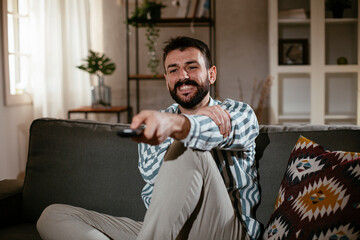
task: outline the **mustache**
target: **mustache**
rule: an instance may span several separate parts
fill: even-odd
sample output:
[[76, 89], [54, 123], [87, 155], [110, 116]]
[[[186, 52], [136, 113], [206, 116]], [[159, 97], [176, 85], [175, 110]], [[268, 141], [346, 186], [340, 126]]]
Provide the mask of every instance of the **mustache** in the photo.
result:
[[174, 87], [175, 89], [183, 85], [190, 85], [199, 86], [199, 84], [195, 81], [190, 79], [186, 79], [182, 81], [179, 81], [176, 83]]

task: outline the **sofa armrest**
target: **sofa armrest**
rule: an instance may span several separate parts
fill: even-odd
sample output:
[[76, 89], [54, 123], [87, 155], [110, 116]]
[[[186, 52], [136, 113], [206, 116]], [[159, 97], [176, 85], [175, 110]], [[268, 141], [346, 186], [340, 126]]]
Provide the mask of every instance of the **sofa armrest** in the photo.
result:
[[3, 227], [11, 225], [20, 221], [21, 207], [21, 201], [23, 186], [23, 180], [17, 180], [4, 180], [0, 181], [0, 226]]

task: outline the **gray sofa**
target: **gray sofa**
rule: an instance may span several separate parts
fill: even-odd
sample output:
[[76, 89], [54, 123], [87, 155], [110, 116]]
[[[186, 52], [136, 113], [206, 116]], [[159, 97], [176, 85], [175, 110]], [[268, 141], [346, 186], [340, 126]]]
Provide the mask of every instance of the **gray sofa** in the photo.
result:
[[[146, 211], [139, 194], [144, 184], [137, 168], [137, 144], [129, 140], [117, 137], [116, 131], [123, 126], [116, 124], [111, 124], [76, 120], [39, 119], [34, 121], [30, 129], [30, 137], [28, 159], [25, 181], [7, 180], [0, 181], [0, 238], [9, 240], [18, 239], [40, 239], [35, 227], [36, 221], [45, 207], [54, 203], [61, 203], [74, 205], [117, 216], [124, 216], [141, 221]], [[275, 126], [261, 126], [259, 137], [256, 140], [256, 156], [259, 172], [262, 199], [256, 211], [257, 217], [265, 226], [272, 212], [275, 200], [285, 169], [290, 153], [300, 134], [315, 141], [332, 150], [360, 151], [360, 126], [329, 126], [321, 125]]]

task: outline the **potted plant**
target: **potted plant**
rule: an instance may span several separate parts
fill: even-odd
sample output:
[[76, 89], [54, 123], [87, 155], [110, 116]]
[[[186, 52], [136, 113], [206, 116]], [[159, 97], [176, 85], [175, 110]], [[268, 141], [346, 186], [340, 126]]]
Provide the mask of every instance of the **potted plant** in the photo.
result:
[[161, 3], [162, 2], [159, 3], [155, 1], [148, 0], [144, 0], [142, 4], [137, 8], [135, 10], [132, 14], [132, 15], [127, 21], [128, 24], [135, 26], [138, 24], [154, 25], [161, 17], [161, 9], [167, 6]]
[[163, 4], [155, 1], [144, 0], [140, 7], [136, 8], [131, 17], [127, 21], [127, 23], [133, 26], [138, 26], [136, 25], [140, 24], [147, 27], [146, 34], [147, 42], [146, 46], [148, 50], [148, 53], [150, 58], [147, 66], [153, 74], [157, 74], [157, 68], [159, 64], [159, 60], [156, 57], [155, 48], [157, 40], [159, 36], [159, 29], [155, 28], [157, 22], [161, 17], [161, 9], [167, 6]]
[[82, 70], [86, 71], [91, 74], [95, 74], [98, 78], [98, 85], [92, 87], [92, 107], [111, 107], [111, 91], [110, 87], [106, 86], [104, 83], [104, 75], [110, 75], [116, 70], [116, 65], [107, 57], [103, 54], [98, 53], [91, 50], [89, 50], [89, 56], [85, 59], [86, 63], [76, 67]]
[[335, 18], [341, 18], [343, 17], [343, 13], [344, 9], [353, 7], [352, 6], [352, 4], [351, 0], [327, 0], [326, 3], [326, 9], [332, 11], [334, 19]]

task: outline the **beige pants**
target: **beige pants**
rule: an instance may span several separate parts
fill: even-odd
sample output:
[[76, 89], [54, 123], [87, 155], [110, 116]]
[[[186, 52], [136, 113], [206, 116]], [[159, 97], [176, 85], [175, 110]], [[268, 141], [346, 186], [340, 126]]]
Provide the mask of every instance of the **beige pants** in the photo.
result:
[[143, 223], [122, 217], [115, 217], [71, 206], [58, 204], [52, 205], [45, 209], [37, 223], [38, 231], [43, 239], [98, 239], [141, 240], [145, 239], [158, 240], [180, 239], [207, 240], [228, 240], [249, 239], [243, 227], [239, 220], [237, 219], [225, 186], [214, 160], [210, 153], [184, 148], [181, 143], [176, 142], [170, 146], [156, 180], [151, 202]]

